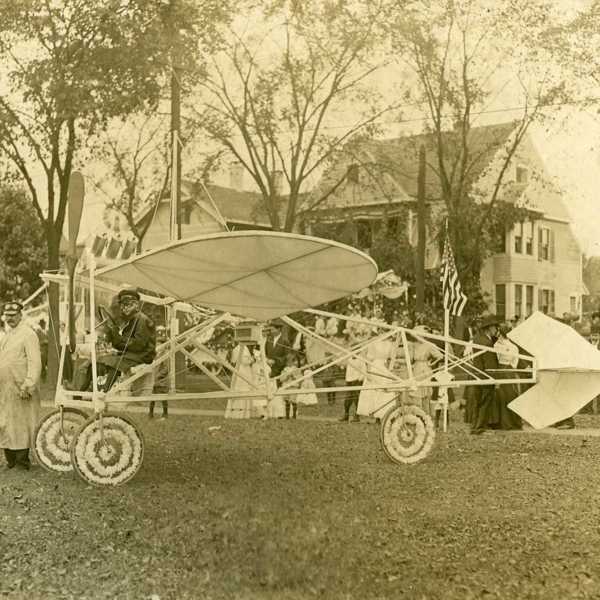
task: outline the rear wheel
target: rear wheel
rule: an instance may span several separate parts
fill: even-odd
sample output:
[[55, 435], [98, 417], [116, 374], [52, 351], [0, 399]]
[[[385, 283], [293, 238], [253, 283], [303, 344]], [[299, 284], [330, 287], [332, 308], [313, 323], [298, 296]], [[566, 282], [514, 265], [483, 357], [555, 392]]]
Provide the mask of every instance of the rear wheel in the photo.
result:
[[37, 426], [34, 438], [34, 454], [38, 463], [47, 470], [54, 472], [69, 472], [73, 470], [71, 462], [70, 446], [78, 430], [88, 420], [88, 415], [83, 411], [75, 408], [61, 407], [47, 415]]
[[380, 440], [386, 456], [395, 463], [402, 464], [409, 464], [418, 462], [424, 459], [432, 450], [435, 438], [435, 429], [431, 417], [423, 410], [416, 406], [405, 405], [392, 407], [382, 419], [380, 434]]

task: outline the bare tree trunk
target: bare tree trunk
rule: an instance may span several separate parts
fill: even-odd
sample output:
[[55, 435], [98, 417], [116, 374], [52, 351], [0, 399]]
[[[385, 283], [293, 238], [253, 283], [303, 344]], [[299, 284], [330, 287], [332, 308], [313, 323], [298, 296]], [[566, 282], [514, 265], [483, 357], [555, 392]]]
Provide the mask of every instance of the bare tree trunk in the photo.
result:
[[417, 198], [417, 227], [418, 235], [416, 261], [416, 309], [419, 313], [424, 311], [425, 290], [425, 262], [426, 240], [426, 213], [425, 190], [426, 166], [426, 156], [425, 147], [421, 145], [419, 151], [419, 162]]
[[[60, 351], [60, 289], [58, 284], [54, 283], [50, 283], [48, 289], [48, 312], [49, 316], [48, 331], [48, 361], [47, 380], [51, 387], [55, 388], [58, 378]], [[48, 250], [48, 269], [52, 272], [56, 272], [60, 266], [60, 258], [59, 254], [60, 238], [51, 226], [49, 228], [47, 244]]]

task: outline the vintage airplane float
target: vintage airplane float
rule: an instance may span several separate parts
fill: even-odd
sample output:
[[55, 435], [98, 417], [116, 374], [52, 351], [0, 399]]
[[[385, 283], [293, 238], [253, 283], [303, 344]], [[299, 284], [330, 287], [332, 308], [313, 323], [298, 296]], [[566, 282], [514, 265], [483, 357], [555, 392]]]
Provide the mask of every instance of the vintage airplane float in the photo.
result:
[[[239, 387], [234, 384], [240, 374], [227, 358], [214, 350], [209, 341], [220, 324], [248, 319], [261, 324], [277, 318], [326, 350], [325, 359], [306, 365], [311, 377], [356, 355], [368, 357], [369, 346], [391, 339], [398, 354], [404, 357], [402, 370], [391, 369], [367, 379], [360, 388], [344, 385], [314, 388], [315, 393], [372, 389], [385, 393], [387, 411], [381, 420], [380, 439], [386, 457], [399, 464], [415, 463], [425, 458], [434, 446], [435, 430], [430, 416], [418, 406], [410, 404], [408, 392], [423, 387], [438, 387], [443, 398], [448, 387], [516, 384], [535, 384], [511, 404], [511, 408], [535, 427], [543, 427], [571, 415], [600, 392], [600, 353], [570, 328], [537, 312], [509, 336], [529, 354], [519, 354], [519, 369], [506, 368], [497, 378], [474, 367], [472, 358], [491, 349], [476, 344], [465, 357], [466, 341], [381, 323], [366, 338], [348, 343], [322, 335], [288, 315], [301, 312], [370, 327], [374, 324], [357, 317], [336, 314], [314, 308], [366, 288], [377, 277], [377, 267], [370, 257], [351, 247], [318, 238], [294, 234], [259, 231], [241, 231], [181, 240], [96, 270], [93, 256], [88, 255], [86, 268], [75, 277], [76, 285], [85, 288], [88, 338], [93, 377], [91, 391], [65, 390], [60, 372], [55, 397], [55, 409], [40, 421], [35, 438], [35, 457], [44, 468], [56, 472], [75, 471], [91, 485], [121, 485], [133, 477], [140, 468], [144, 452], [143, 436], [132, 419], [116, 409], [135, 403], [163, 400], [194, 400], [200, 402], [208, 398], [239, 398], [250, 405], [253, 400], [303, 392], [304, 374], [277, 387], [268, 378]], [[148, 291], [142, 295], [142, 302], [165, 308], [171, 337], [159, 347], [156, 360], [125, 375], [107, 392], [99, 391], [97, 322], [113, 318], [105, 308], [96, 306], [96, 295], [116, 294], [125, 285]], [[178, 354], [209, 378], [216, 389], [205, 392], [189, 392], [178, 388]], [[434, 346], [445, 355], [433, 372], [421, 377], [413, 369], [410, 346], [416, 341]], [[166, 393], [153, 393], [153, 375], [165, 361], [169, 366], [169, 385]], [[260, 362], [268, 373], [261, 327], [254, 327]], [[183, 331], [178, 331], [178, 313], [193, 316], [193, 324]], [[68, 276], [45, 274], [45, 281], [68, 285]], [[366, 372], [377, 373], [378, 365], [365, 358]], [[211, 370], [200, 357], [210, 357], [220, 368]]]

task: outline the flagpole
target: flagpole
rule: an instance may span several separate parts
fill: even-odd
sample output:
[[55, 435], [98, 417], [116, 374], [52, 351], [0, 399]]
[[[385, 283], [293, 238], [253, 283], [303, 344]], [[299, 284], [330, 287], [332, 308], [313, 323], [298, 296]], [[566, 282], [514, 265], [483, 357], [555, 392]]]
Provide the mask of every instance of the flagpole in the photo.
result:
[[[444, 365], [444, 370], [447, 376], [448, 374], [449, 359], [450, 347], [449, 337], [450, 335], [450, 312], [448, 308], [445, 308], [444, 313], [444, 332], [445, 342]], [[447, 432], [448, 426], [448, 388], [440, 388], [440, 393], [444, 395], [442, 407], [443, 413], [442, 412], [443, 420], [443, 429], [444, 433]]]

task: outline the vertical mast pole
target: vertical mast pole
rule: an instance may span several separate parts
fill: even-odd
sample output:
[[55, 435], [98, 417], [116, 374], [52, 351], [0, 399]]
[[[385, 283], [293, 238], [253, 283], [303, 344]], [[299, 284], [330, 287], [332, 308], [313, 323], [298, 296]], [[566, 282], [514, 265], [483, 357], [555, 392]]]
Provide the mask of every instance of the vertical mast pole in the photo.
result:
[[180, 116], [181, 94], [181, 81], [180, 48], [179, 31], [177, 26], [176, 11], [176, 0], [171, 0], [170, 7], [171, 60], [171, 79], [170, 83], [171, 109], [171, 121], [170, 125], [171, 137], [171, 203], [170, 226], [170, 241], [181, 239], [181, 168], [180, 135], [181, 121]]

